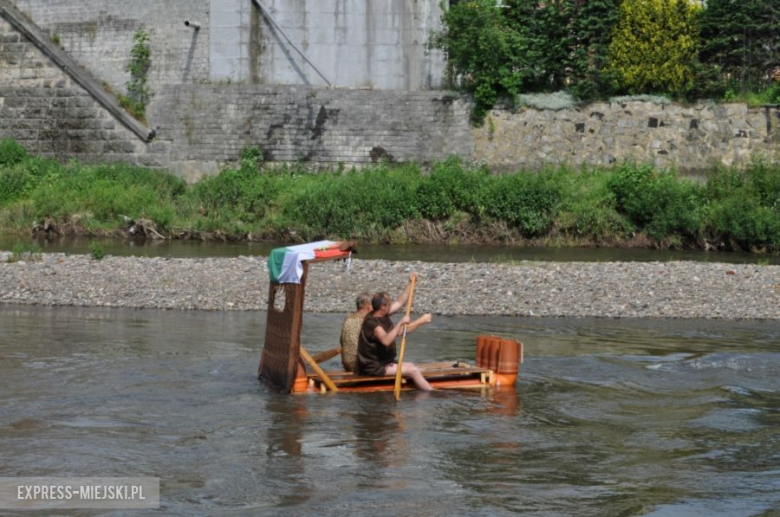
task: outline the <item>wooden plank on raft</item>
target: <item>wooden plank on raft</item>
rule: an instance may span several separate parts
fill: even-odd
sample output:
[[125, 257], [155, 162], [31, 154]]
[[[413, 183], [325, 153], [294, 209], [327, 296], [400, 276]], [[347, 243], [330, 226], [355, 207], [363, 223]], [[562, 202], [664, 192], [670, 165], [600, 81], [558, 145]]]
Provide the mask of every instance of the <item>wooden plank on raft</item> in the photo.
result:
[[330, 378], [321, 368], [313, 358], [312, 358], [302, 345], [299, 349], [300, 354], [318, 375], [321, 381], [333, 392], [339, 391], [337, 387]]
[[[492, 376], [492, 372], [486, 369], [477, 367], [461, 368], [433, 368], [425, 370], [421, 372], [426, 379], [430, 380], [445, 379], [468, 378], [481, 379], [484, 384]], [[337, 386], [346, 386], [362, 384], [383, 383], [388, 383], [395, 380], [395, 376], [362, 376], [347, 372], [328, 372], [329, 379]], [[312, 374], [308, 377], [318, 382], [325, 382], [318, 374]], [[401, 381], [406, 383], [406, 378]]]
[[450, 368], [466, 368], [472, 366], [468, 363], [460, 361], [441, 361], [437, 362], [423, 363], [417, 364], [418, 368], [422, 371], [433, 369]]
[[[421, 368], [421, 372], [425, 377], [429, 376], [433, 377], [443, 375], [459, 375], [490, 372], [489, 369], [478, 367], [438, 367]], [[386, 380], [391, 380], [395, 378], [394, 376], [362, 376], [353, 372], [329, 371], [325, 373], [333, 380], [363, 379]], [[318, 374], [310, 374], [307, 376], [316, 378]]]

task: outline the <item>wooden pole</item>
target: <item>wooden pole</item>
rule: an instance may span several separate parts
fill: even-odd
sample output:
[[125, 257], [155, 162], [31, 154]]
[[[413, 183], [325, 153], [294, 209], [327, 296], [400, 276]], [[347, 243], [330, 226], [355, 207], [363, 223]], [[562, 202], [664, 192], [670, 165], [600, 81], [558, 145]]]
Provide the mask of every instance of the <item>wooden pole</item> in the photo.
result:
[[338, 392], [338, 388], [336, 386], [330, 378], [321, 368], [317, 363], [301, 345], [300, 348], [300, 354], [318, 375], [322, 380], [327, 387], [333, 392]]
[[315, 354], [311, 355], [315, 362], [322, 363], [340, 354], [341, 352], [341, 347], [338, 347], [331, 349], [315, 353]]
[[[407, 331], [407, 326], [404, 326], [401, 346], [398, 359], [396, 377], [395, 376], [394, 395], [396, 401], [400, 401], [400, 394], [402, 375], [402, 364], [405, 350]], [[416, 280], [416, 276], [413, 276], [411, 280], [411, 284], [409, 296], [406, 309], [406, 316], [409, 317], [411, 312], [412, 303]]]

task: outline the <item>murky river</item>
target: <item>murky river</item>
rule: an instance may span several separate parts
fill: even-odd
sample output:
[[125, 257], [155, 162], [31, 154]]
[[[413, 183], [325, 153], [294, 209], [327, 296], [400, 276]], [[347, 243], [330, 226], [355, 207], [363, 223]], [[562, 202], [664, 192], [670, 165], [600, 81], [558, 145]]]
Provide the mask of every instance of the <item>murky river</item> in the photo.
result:
[[[769, 255], [729, 252], [708, 252], [688, 250], [621, 249], [617, 248], [549, 248], [491, 245], [456, 245], [434, 244], [384, 245], [360, 242], [358, 246], [358, 259], [381, 259], [401, 261], [450, 262], [505, 262], [513, 260], [548, 261], [568, 262], [573, 261], [597, 262], [616, 261], [677, 261], [681, 260], [743, 264], [753, 264], [760, 263], [780, 265], [780, 255]], [[41, 247], [44, 252], [57, 252], [77, 254], [89, 254], [91, 242], [99, 242], [107, 254], [121, 256], [174, 257], [185, 258], [255, 256], [267, 256], [272, 249], [291, 243], [248, 242], [232, 243], [168, 240], [139, 240], [72, 238], [62, 238], [50, 240], [34, 240], [28, 237], [0, 235], [0, 250], [10, 250], [17, 244], [28, 246], [35, 244]]]
[[[264, 313], [213, 313], [0, 306], [0, 476], [160, 476], [163, 510], [152, 514], [220, 515], [501, 515], [519, 511], [531, 515], [705, 515], [726, 516], [777, 515], [780, 501], [780, 322], [655, 321], [439, 317], [432, 325], [409, 336], [409, 360], [473, 359], [475, 335], [487, 331], [520, 338], [527, 346], [517, 389], [507, 391], [406, 393], [397, 405], [390, 394], [281, 395], [262, 387], [254, 377], [264, 333]], [[312, 352], [330, 347], [337, 339], [340, 315], [306, 314], [303, 341]]]

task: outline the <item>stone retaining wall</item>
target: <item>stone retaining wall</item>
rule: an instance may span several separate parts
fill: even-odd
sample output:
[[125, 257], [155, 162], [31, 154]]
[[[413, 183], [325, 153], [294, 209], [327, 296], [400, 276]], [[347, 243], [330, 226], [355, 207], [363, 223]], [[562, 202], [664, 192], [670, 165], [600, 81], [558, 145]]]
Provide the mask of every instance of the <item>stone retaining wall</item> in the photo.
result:
[[715, 165], [743, 165], [753, 157], [762, 156], [771, 161], [780, 161], [780, 111], [777, 106], [750, 109], [744, 104], [724, 104], [700, 103], [689, 106], [634, 101], [630, 102], [596, 103], [585, 107], [558, 111], [529, 109], [521, 109], [516, 112], [497, 110], [491, 112], [484, 127], [474, 130], [475, 158], [497, 168], [510, 169], [521, 167], [536, 169], [550, 163], [564, 163], [572, 165], [609, 165], [629, 160], [661, 166], [673, 166], [684, 172], [695, 172]]

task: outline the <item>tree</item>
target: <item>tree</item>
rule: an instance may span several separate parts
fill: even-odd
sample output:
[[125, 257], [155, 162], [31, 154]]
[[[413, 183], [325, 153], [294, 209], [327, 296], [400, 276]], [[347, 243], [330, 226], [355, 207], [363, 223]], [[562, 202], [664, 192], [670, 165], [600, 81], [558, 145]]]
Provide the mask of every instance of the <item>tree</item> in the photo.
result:
[[524, 85], [525, 91], [557, 91], [564, 88], [572, 68], [572, 47], [574, 43], [574, 35], [571, 29], [574, 12], [573, 0], [557, 0], [553, 1], [535, 0], [505, 0], [503, 13], [509, 24], [517, 31], [523, 43], [524, 54], [521, 61], [524, 65], [525, 80]]
[[517, 96], [524, 82], [525, 68], [519, 57], [525, 54], [523, 40], [517, 30], [507, 22], [495, 0], [467, 0], [453, 5], [443, 14], [444, 30], [432, 36], [431, 45], [444, 51], [448, 59], [448, 72], [453, 83], [473, 93], [476, 105], [472, 115], [475, 123], [482, 123], [486, 113], [497, 101], [500, 95]]
[[698, 25], [699, 6], [690, 0], [623, 0], [619, 7], [618, 18], [609, 47], [608, 71], [612, 72], [619, 87], [629, 93], [662, 93], [683, 96], [693, 87], [699, 46]]
[[609, 93], [613, 88], [612, 78], [605, 70], [611, 37], [618, 17], [618, 0], [578, 0], [572, 20], [571, 29], [573, 37], [572, 58], [571, 88], [576, 96], [582, 99], [592, 99]]
[[766, 85], [766, 74], [773, 66], [780, 66], [780, 3], [776, 0], [708, 0], [701, 17], [701, 43], [700, 60], [704, 65], [718, 68], [722, 74], [723, 80], [740, 90], [745, 91]]

